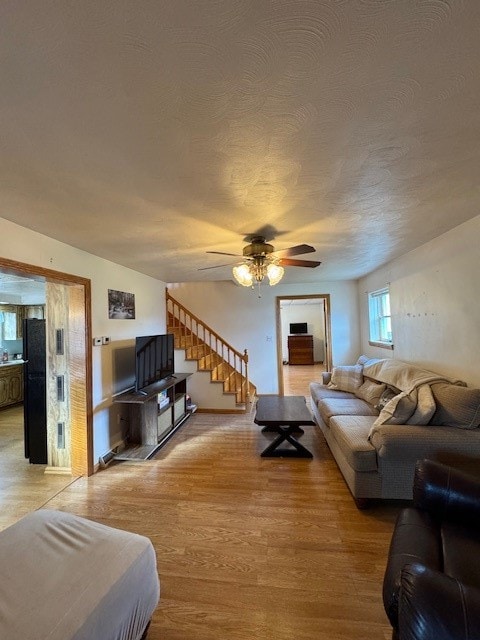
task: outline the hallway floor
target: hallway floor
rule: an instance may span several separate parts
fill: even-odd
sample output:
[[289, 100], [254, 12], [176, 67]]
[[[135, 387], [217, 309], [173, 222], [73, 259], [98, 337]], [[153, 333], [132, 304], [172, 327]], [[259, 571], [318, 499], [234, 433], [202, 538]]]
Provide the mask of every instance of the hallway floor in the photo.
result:
[[15, 522], [28, 513], [41, 507], [59, 492], [76, 480], [73, 476], [44, 474], [46, 465], [31, 465], [24, 455], [23, 416], [23, 405], [17, 405], [0, 410], [0, 419], [0, 531]]
[[304, 395], [308, 403], [309, 401], [309, 384], [313, 381], [321, 381], [321, 373], [325, 371], [325, 366], [322, 364], [316, 364], [312, 365], [283, 365], [284, 395]]

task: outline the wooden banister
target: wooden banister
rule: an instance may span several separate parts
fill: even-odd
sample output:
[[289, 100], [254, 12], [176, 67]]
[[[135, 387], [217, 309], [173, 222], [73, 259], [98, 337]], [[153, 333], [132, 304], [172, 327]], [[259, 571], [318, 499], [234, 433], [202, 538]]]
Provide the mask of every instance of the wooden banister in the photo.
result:
[[206, 357], [216, 353], [231, 369], [231, 375], [229, 375], [228, 386], [229, 391], [235, 393], [237, 402], [248, 406], [250, 402], [250, 385], [248, 377], [248, 353], [246, 348], [242, 354], [225, 340], [215, 331], [178, 301], [166, 289], [167, 323], [175, 331], [176, 347], [198, 349], [204, 348]]

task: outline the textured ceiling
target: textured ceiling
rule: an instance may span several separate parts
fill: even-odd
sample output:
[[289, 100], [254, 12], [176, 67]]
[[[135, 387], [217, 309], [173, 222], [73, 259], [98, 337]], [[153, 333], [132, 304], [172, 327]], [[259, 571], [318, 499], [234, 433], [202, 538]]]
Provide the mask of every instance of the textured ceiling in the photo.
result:
[[356, 278], [478, 214], [480, 162], [480, 3], [475, 0], [132, 0], [71, 2], [66, 0], [3, 0], [0, 5], [0, 216], [167, 282], [230, 278], [230, 268], [197, 270], [229, 261], [206, 253], [212, 250], [241, 253], [245, 236], [267, 226], [276, 249], [307, 242], [317, 249], [305, 258], [323, 261], [317, 269], [288, 268], [285, 282]]

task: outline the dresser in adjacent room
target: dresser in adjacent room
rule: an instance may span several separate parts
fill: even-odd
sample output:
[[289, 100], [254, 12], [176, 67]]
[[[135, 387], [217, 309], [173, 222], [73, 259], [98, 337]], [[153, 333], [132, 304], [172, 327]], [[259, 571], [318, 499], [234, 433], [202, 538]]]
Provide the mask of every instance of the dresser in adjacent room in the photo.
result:
[[288, 335], [288, 357], [289, 365], [314, 365], [313, 340], [313, 335], [302, 334], [300, 335]]

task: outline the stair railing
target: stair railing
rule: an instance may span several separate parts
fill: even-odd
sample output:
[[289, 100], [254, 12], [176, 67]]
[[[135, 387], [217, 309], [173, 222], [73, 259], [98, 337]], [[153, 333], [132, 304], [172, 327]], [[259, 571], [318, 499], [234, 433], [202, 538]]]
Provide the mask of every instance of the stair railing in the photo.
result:
[[239, 374], [241, 378], [233, 377], [233, 384], [231, 390], [235, 392], [238, 402], [244, 403], [247, 407], [250, 403], [250, 385], [248, 375], [248, 353], [246, 348], [243, 354], [237, 350], [227, 342], [215, 331], [179, 302], [173, 298], [167, 288], [166, 293], [167, 319], [168, 324], [176, 330], [176, 335], [180, 338], [179, 343], [181, 347], [186, 346], [195, 348], [205, 345], [213, 352], [217, 354]]

